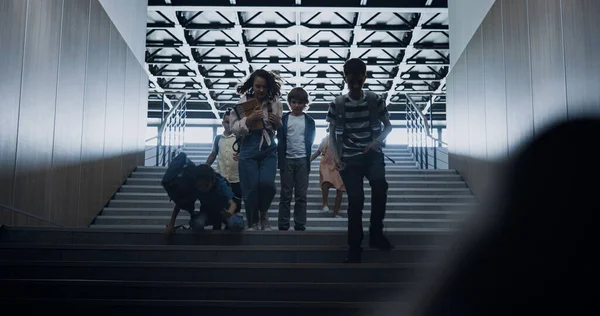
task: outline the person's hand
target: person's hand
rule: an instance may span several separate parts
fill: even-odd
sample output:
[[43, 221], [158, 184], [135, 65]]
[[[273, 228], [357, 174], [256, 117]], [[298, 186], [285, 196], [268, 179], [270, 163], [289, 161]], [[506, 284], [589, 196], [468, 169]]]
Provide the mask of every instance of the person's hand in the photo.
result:
[[341, 171], [345, 169], [345, 163], [344, 163], [339, 159], [334, 159], [335, 168], [339, 171]]
[[269, 122], [275, 125], [277, 125], [279, 122], [279, 117], [277, 115], [273, 114], [269, 114], [268, 119]]
[[173, 233], [174, 231], [174, 226], [172, 225], [167, 225], [167, 226], [164, 232], [165, 232], [165, 234], [169, 235]]
[[235, 161], [239, 161], [239, 154], [238, 152], [234, 152], [233, 156], [233, 160]]
[[366, 146], [364, 150], [364, 153], [366, 153], [370, 150], [377, 151], [381, 148], [381, 142], [378, 141], [378, 140], [374, 140]]
[[249, 117], [248, 119], [253, 122], [255, 122], [264, 119], [264, 112], [259, 108], [255, 108], [253, 112]]

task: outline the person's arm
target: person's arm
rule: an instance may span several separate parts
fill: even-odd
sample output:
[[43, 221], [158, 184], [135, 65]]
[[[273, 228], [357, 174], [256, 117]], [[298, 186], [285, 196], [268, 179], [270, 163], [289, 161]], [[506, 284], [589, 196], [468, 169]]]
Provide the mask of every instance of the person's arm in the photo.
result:
[[327, 138], [330, 136], [325, 136], [327, 137], [324, 137], [319, 145], [317, 152], [314, 153], [311, 157], [311, 162], [315, 160], [317, 158], [323, 153], [325, 144], [327, 142]]
[[171, 218], [167, 227], [165, 230], [165, 233], [169, 234], [173, 232], [176, 219], [180, 211], [180, 208], [176, 205], [173, 210], [172, 213]]
[[210, 166], [213, 164], [216, 159], [217, 155], [216, 151], [213, 150], [206, 160], [206, 164]]
[[330, 104], [326, 120], [330, 125], [329, 127], [328, 142], [328, 146], [333, 150], [327, 150], [330, 157], [335, 164], [338, 170], [343, 170], [343, 165], [339, 156], [338, 149], [337, 151], [338, 146], [335, 133], [336, 133], [336, 124], [337, 112], [335, 106], [335, 102], [330, 103]]
[[377, 138], [377, 140], [380, 144], [384, 142], [385, 140], [389, 135], [393, 129], [393, 128], [388, 116], [381, 118], [381, 120], [384, 126], [384, 130], [383, 128], [381, 135]]
[[283, 108], [282, 103], [278, 100], [274, 101], [271, 105], [273, 108], [273, 112], [269, 115], [268, 119], [270, 123], [271, 123], [273, 127], [273, 131], [276, 131], [281, 128], [282, 124]]
[[230, 200], [229, 201], [229, 208], [227, 212], [230, 214], [234, 214], [234, 213], [237, 208], [237, 203], [232, 199]]
[[385, 105], [384, 99], [380, 98], [380, 102], [378, 106], [379, 114], [379, 118], [383, 124], [384, 128], [381, 133], [377, 138], [373, 140], [373, 142], [366, 147], [364, 153], [372, 149], [376, 150], [380, 148], [383, 142], [391, 132], [393, 128], [389, 119], [389, 114]]
[[[235, 111], [231, 111], [230, 118], [230, 124], [232, 133], [238, 137], [240, 137], [245, 136], [249, 134], [249, 130], [247, 124], [248, 119], [252, 119], [244, 117], [246, 118], [239, 119]], [[244, 102], [246, 100], [241, 98], [240, 102]]]
[[310, 159], [311, 163], [313, 161], [321, 155], [321, 151], [319, 150], [318, 150], [314, 153], [313, 153]]

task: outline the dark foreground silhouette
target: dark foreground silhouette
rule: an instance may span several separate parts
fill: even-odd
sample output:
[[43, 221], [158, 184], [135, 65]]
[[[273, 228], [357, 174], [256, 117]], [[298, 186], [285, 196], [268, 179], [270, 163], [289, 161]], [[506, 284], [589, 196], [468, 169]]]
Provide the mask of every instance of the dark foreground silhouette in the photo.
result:
[[596, 147], [600, 147], [600, 120], [583, 119], [560, 124], [547, 131], [525, 146], [509, 160], [498, 188], [484, 208], [486, 215], [470, 224], [471, 231], [464, 234], [463, 239], [441, 266], [439, 274], [430, 277], [435, 280], [424, 287], [417, 300], [412, 300], [407, 310], [396, 310], [396, 315], [426, 316], [451, 315], [469, 316], [510, 315], [575, 315], [593, 313], [592, 294], [598, 293], [592, 265], [596, 266], [595, 254], [600, 249], [596, 243], [598, 221], [594, 219], [600, 211], [600, 157]]

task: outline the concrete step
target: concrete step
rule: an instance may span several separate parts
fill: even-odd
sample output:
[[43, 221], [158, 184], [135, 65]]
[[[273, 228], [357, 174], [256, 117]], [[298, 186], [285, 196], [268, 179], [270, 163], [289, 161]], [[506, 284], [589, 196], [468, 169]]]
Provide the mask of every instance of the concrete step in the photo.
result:
[[[44, 244], [0, 244], [0, 256], [8, 261], [15, 260], [23, 260], [40, 261], [47, 260], [80, 261], [140, 262], [187, 262], [254, 263], [339, 263], [347, 253], [346, 245], [332, 246], [199, 246], [182, 246], [160, 245], [145, 246], [135, 245], [88, 245], [82, 244], [76, 245], [64, 244], [60, 245]], [[436, 247], [416, 246], [401, 246], [387, 252], [365, 249], [365, 263], [415, 263], [427, 260], [426, 256], [441, 249]]]
[[[107, 216], [101, 215], [96, 217], [94, 224], [99, 225], [165, 225], [170, 221], [170, 216]], [[435, 219], [413, 219], [391, 218], [386, 218], [383, 225], [396, 228], [454, 228], [461, 220], [443, 219], [445, 220]], [[347, 227], [348, 223], [347, 218], [308, 218], [306, 227]], [[189, 222], [189, 218], [181, 217], [176, 218], [176, 225], [187, 225]], [[277, 229], [277, 217], [268, 217], [273, 228]], [[363, 218], [363, 225], [368, 228], [369, 222], [369, 218]], [[291, 221], [293, 224], [293, 217]]]
[[[387, 210], [467, 210], [476, 205], [476, 201], [472, 200], [467, 201], [437, 202], [432, 201], [420, 202], [387, 202]], [[158, 209], [173, 208], [175, 203], [167, 201], [125, 200], [111, 200], [106, 207], [117, 208], [133, 208]], [[316, 202], [307, 202], [307, 209], [317, 210], [322, 207], [322, 201], [320, 200]], [[367, 211], [371, 209], [370, 201], [365, 203], [364, 210]], [[342, 206], [343, 210], [347, 209], [347, 201], [343, 199]], [[273, 201], [272, 206], [277, 207], [279, 201]], [[200, 206], [200, 202], [196, 202], [196, 208]]]
[[[471, 195], [471, 191], [467, 188], [402, 188], [392, 187], [388, 189], [388, 195], [407, 195], [420, 194], [443, 195]], [[128, 184], [121, 186], [119, 192], [125, 194], [167, 194], [162, 186], [158, 185], [129, 185]], [[310, 183], [308, 189], [308, 194], [321, 194], [321, 188], [315, 183]], [[372, 192], [370, 185], [363, 189], [366, 192]], [[280, 183], [276, 183], [278, 188]]]
[[56, 279], [117, 280], [134, 281], [139, 280], [152, 281], [193, 282], [263, 282], [267, 280], [278, 283], [302, 282], [327, 283], [351, 283], [374, 282], [389, 283], [414, 281], [416, 269], [427, 265], [406, 263], [402, 264], [373, 263], [355, 264], [301, 264], [287, 263], [281, 264], [219, 263], [133, 262], [101, 262], [95, 261], [79, 262], [56, 260], [33, 261], [25, 260], [0, 260], [0, 279]]
[[[460, 181], [462, 180], [461, 176], [455, 173], [414, 173], [406, 172], [411, 169], [398, 169], [394, 170], [386, 170], [386, 180], [391, 181], [401, 181], [399, 180], [408, 181]], [[164, 172], [144, 172], [136, 171], [131, 174], [130, 178], [141, 178], [154, 179], [158, 181], [162, 179]], [[311, 171], [309, 177], [309, 181], [319, 181], [319, 171]], [[277, 174], [275, 179], [279, 179], [279, 174]]]
[[[212, 148], [212, 144], [199, 144], [197, 145], [184, 145], [183, 149], [186, 150], [211, 150]], [[406, 146], [402, 146], [394, 145], [392, 146], [386, 146], [384, 149], [385, 152], [392, 151], [410, 151], [410, 149]], [[317, 150], [320, 144], [316, 143], [312, 146], [312, 150]]]
[[[252, 232], [234, 233], [223, 231], [207, 231], [200, 233], [188, 231], [179, 231], [168, 238], [161, 232], [166, 227], [162, 223], [157, 231], [139, 230], [135, 231], [110, 228], [101, 229], [98, 225], [92, 225], [96, 229], [80, 228], [63, 228], [47, 227], [43, 228], [11, 227], [0, 227], [0, 243], [59, 244], [112, 245], [191, 245], [196, 246], [207, 245], [230, 246], [238, 245], [255, 246], [276, 246], [345, 245], [347, 241], [347, 235], [343, 228], [338, 232], [296, 232], [292, 231], [282, 232], [277, 231], [265, 232], [258, 231]], [[397, 246], [436, 246], [442, 241], [448, 241], [453, 235], [451, 232], [403, 232], [387, 233], [388, 238]], [[365, 233], [365, 243], [368, 243], [369, 235]]]
[[[200, 151], [196, 152], [186, 152], [187, 157], [195, 162], [197, 161], [203, 163], [205, 162], [207, 158], [211, 153], [210, 151]], [[397, 162], [402, 161], [410, 161], [414, 162], [415, 160], [411, 153], [397, 153], [387, 154], [386, 152], [386, 156]], [[321, 160], [321, 156], [318, 156], [313, 162], [318, 164]], [[386, 159], [386, 163], [392, 164], [387, 158]]]
[[361, 302], [336, 302], [328, 301], [324, 302], [306, 301], [276, 301], [258, 300], [254, 301], [210, 300], [195, 299], [191, 300], [177, 300], [135, 299], [131, 300], [123, 299], [81, 299], [66, 297], [56, 299], [36, 298], [20, 298], [0, 299], [0, 305], [7, 308], [13, 308], [26, 314], [63, 313], [65, 309], [70, 310], [92, 310], [96, 313], [108, 315], [122, 315], [124, 311], [137, 315], [163, 315], [167, 314], [174, 315], [188, 313], [192, 310], [201, 310], [203, 314], [214, 315], [245, 315], [278, 316], [282, 315], [295, 316], [309, 315], [314, 316], [361, 316], [376, 310], [380, 313], [392, 313], [405, 305], [401, 303], [392, 304], [360, 301]]
[[[387, 180], [390, 189], [401, 188], [468, 188], [465, 182], [461, 180], [451, 181], [414, 181], [392, 180]], [[130, 178], [126, 180], [125, 185], [140, 186], [145, 186], [162, 187], [160, 184], [160, 180], [141, 178]], [[318, 178], [312, 178], [310, 184], [310, 189], [314, 186], [319, 186], [318, 182]], [[364, 184], [364, 191], [370, 191], [369, 181], [365, 179]], [[276, 186], [279, 187], [280, 181], [278, 177], [276, 180]], [[332, 190], [330, 194], [334, 191]]]
[[[410, 192], [407, 194], [389, 194], [387, 198], [387, 202], [465, 202], [474, 201], [474, 196], [469, 194], [457, 195], [452, 195], [446, 194], [442, 195], [438, 194], [429, 194], [421, 192]], [[127, 193], [117, 192], [114, 196], [112, 201], [129, 200], [136, 200], [150, 202], [155, 202], [159, 203], [164, 201], [167, 202], [171, 200], [166, 193]], [[306, 196], [308, 202], [322, 202], [322, 194], [310, 194]], [[365, 197], [365, 203], [371, 203], [371, 197], [369, 193]], [[279, 194], [276, 195], [272, 203], [279, 203]], [[346, 196], [343, 200], [347, 200]]]
[[105, 280], [101, 282], [81, 280], [14, 280], [2, 280], [8, 286], [15, 289], [6, 295], [16, 298], [24, 298], [42, 294], [49, 299], [60, 299], [67, 293], [79, 292], [82, 287], [86, 288], [86, 292], [77, 294], [77, 298], [104, 299], [129, 299], [134, 300], [145, 299], [166, 300], [164, 299], [195, 300], [201, 298], [206, 300], [261, 301], [268, 299], [280, 301], [297, 302], [301, 300], [317, 302], [339, 302], [384, 301], [391, 292], [403, 292], [415, 287], [414, 283], [374, 283], [370, 282], [360, 283], [310, 283], [298, 282], [290, 283], [268, 282], [182, 282], [160, 281], [129, 281]]
[[[417, 168], [416, 162], [412, 159], [407, 159], [405, 160], [395, 160], [396, 163], [392, 163], [386, 160], [385, 170], [390, 169]], [[204, 164], [206, 160], [206, 157], [199, 157], [195, 158], [191, 157], [189, 158], [197, 165]], [[320, 165], [320, 161], [313, 161], [311, 164], [311, 170], [315, 169], [318, 170]], [[211, 166], [216, 169], [216, 162]]]
[[[114, 230], [123, 231], [138, 232], [140, 231], [156, 233], [163, 233], [166, 225], [99, 225], [93, 224], [88, 227], [93, 230], [106, 231]], [[428, 234], [435, 233], [440, 233], [453, 234], [457, 232], [457, 228], [406, 228], [384, 227], [384, 231], [386, 234], [393, 233], [424, 233]], [[343, 233], [347, 234], [347, 227], [307, 227], [305, 233]], [[240, 236], [246, 236], [258, 232], [246, 231], [242, 234], [237, 234]], [[270, 231], [266, 233], [271, 233], [274, 231]], [[213, 231], [209, 229], [209, 231]]]
[[[445, 174], [458, 175], [457, 171], [453, 169], [404, 169], [400, 170], [392, 170], [392, 172], [396, 174], [415, 175], [432, 175]], [[134, 173], [154, 173], [162, 175], [167, 171], [167, 167], [157, 166], [159, 167], [153, 166], [138, 166]], [[318, 173], [318, 169], [316, 170], [311, 169], [312, 173]]]
[[[468, 213], [465, 211], [420, 211], [416, 210], [400, 211], [388, 210], [386, 213], [386, 218], [423, 219], [437, 219], [460, 218]], [[102, 210], [101, 216], [171, 216], [172, 208], [158, 209], [130, 208], [113, 208], [107, 207]], [[307, 213], [308, 218], [332, 218], [332, 213], [325, 213], [320, 210], [308, 210]], [[278, 209], [273, 209], [268, 212], [270, 216], [277, 217], [279, 212]], [[180, 212], [179, 217], [189, 218], [188, 212]], [[368, 219], [370, 215], [370, 211], [364, 211], [363, 216]], [[342, 210], [341, 217], [347, 217], [346, 210]]]

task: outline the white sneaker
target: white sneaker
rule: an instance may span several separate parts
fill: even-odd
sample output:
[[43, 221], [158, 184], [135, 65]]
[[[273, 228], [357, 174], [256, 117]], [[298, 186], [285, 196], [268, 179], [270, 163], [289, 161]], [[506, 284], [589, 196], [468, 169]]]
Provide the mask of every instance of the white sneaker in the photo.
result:
[[329, 206], [325, 206], [324, 208], [323, 206], [322, 212], [325, 213], [329, 213], [331, 212], [329, 208], [327, 207]]
[[335, 215], [334, 218], [341, 218], [343, 217], [339, 215]]
[[271, 231], [271, 227], [269, 219], [267, 213], [263, 214], [265, 215], [261, 214], [260, 226], [261, 224], [261, 230], [266, 231]]
[[259, 228], [258, 224], [253, 224], [252, 226], [247, 228], [246, 230], [249, 231], [258, 231], [259, 229]]

